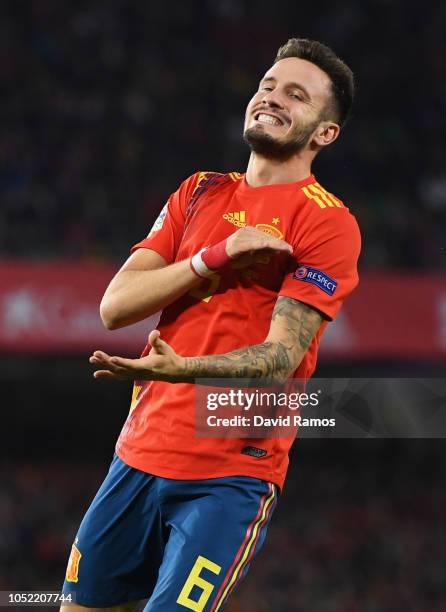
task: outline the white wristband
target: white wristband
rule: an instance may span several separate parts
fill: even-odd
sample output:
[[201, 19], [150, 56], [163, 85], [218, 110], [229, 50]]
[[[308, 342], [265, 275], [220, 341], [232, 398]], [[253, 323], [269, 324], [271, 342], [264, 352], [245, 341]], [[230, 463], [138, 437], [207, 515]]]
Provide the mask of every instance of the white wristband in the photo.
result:
[[209, 269], [203, 261], [201, 255], [201, 254], [207, 249], [203, 248], [191, 258], [190, 263], [192, 270], [199, 276], [203, 278], [207, 278], [212, 275], [216, 273], [214, 270]]

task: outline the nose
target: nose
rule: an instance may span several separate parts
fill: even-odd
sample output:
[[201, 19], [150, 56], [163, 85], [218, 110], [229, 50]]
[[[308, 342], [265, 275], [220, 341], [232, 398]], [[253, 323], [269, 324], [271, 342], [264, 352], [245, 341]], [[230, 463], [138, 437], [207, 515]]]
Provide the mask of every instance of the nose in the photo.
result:
[[283, 104], [281, 100], [281, 98], [277, 90], [272, 90], [274, 91], [266, 91], [262, 97], [262, 103], [269, 106], [277, 108], [283, 109]]

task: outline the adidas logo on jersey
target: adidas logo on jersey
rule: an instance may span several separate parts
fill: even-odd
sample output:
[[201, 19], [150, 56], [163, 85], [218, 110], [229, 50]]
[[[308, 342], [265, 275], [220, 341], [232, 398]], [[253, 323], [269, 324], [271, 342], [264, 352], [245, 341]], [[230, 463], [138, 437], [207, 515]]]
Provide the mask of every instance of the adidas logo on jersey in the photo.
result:
[[231, 212], [225, 213], [223, 214], [223, 218], [228, 221], [234, 225], [238, 227], [245, 227], [246, 225], [246, 211], [239, 211], [237, 212]]

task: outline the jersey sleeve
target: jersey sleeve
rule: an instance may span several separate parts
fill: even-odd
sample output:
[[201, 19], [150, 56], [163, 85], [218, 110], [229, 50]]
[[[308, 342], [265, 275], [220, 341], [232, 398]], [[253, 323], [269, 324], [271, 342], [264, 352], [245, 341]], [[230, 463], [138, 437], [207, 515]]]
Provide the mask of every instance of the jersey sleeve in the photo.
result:
[[288, 297], [301, 301], [323, 313], [328, 320], [333, 320], [346, 298], [358, 284], [357, 262], [361, 246], [360, 232], [355, 217], [347, 212], [341, 216], [335, 215], [325, 219], [323, 223], [316, 223], [305, 232], [306, 240], [301, 240], [295, 247], [294, 255], [297, 261], [297, 266], [285, 276], [279, 295]]
[[131, 253], [140, 248], [152, 249], [158, 253], [166, 260], [167, 264], [174, 263], [183, 234], [185, 223], [187, 205], [197, 183], [197, 174], [194, 174], [183, 182], [177, 190], [171, 195], [159, 214], [154, 224], [147, 237], [133, 246], [131, 249]]

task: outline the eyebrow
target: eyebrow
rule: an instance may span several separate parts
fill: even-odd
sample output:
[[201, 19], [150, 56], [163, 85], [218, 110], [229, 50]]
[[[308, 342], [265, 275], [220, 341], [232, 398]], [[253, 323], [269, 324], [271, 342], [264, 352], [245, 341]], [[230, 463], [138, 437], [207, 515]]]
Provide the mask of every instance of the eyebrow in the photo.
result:
[[[301, 90], [308, 99], [311, 100], [311, 97], [306, 88], [302, 85], [298, 83], [294, 82], [288, 82], [286, 87], [292, 87]], [[272, 82], [277, 83], [277, 82], [276, 78], [272, 77], [266, 77], [262, 79], [261, 79], [260, 83], [267, 82]]]

